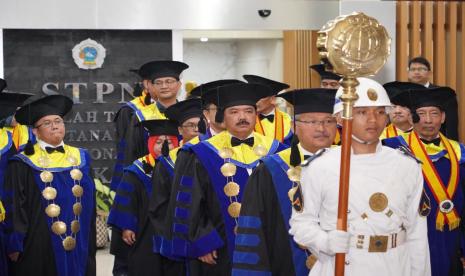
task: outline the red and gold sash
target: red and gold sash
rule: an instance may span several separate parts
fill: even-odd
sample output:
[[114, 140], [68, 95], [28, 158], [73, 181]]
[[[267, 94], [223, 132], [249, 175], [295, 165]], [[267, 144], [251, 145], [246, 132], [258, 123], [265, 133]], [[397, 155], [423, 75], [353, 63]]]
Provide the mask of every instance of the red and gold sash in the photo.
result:
[[[440, 133], [441, 141], [445, 147], [449, 157], [451, 165], [450, 172], [450, 176], [447, 187], [443, 183], [436, 169], [428, 155], [424, 146], [415, 132], [412, 132], [409, 136], [409, 145], [414, 155], [423, 162], [422, 169], [424, 178], [428, 186], [433, 194], [438, 205], [445, 200], [452, 200], [457, 189], [459, 177], [459, 163], [455, 151], [454, 151], [450, 142], [447, 138]], [[450, 212], [446, 213], [441, 212], [439, 208], [438, 209], [436, 219], [436, 230], [443, 231], [445, 224], [448, 224], [450, 231], [458, 227], [460, 223], [460, 217], [454, 207]]]
[[[285, 137], [284, 128], [284, 117], [282, 113], [277, 109], [275, 109], [274, 128], [275, 126], [274, 133], [274, 137], [272, 137], [280, 142], [283, 142]], [[267, 136], [265, 129], [258, 115], [257, 115], [256, 119], [255, 132], [257, 132], [261, 134], [262, 135]]]
[[395, 124], [389, 124], [386, 128], [386, 138], [390, 138], [395, 137], [399, 135], [397, 131], [397, 128], [393, 125]]
[[341, 143], [341, 141], [342, 137], [341, 139], [342, 128], [339, 128], [339, 126], [336, 130], [335, 139], [334, 137], [333, 145], [340, 145]]

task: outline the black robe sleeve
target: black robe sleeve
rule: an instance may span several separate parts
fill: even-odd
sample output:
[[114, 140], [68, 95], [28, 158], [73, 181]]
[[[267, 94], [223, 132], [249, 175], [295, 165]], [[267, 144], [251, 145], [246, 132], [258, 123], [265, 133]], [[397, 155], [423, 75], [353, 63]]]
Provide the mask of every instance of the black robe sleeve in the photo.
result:
[[236, 239], [236, 244], [234, 253], [236, 257], [242, 256], [245, 258], [251, 254], [258, 257], [258, 262], [252, 264], [245, 262], [234, 262], [233, 268], [238, 271], [242, 271], [247, 273], [258, 272], [271, 272], [272, 275], [295, 275], [291, 249], [289, 245], [289, 236], [283, 218], [271, 175], [268, 169], [264, 164], [260, 164], [253, 172], [249, 178], [244, 192]]
[[41, 194], [35, 182], [31, 168], [22, 162], [13, 160], [8, 165], [5, 183], [5, 187], [6, 191], [12, 192], [13, 198], [12, 205], [14, 211], [9, 215], [12, 222], [12, 229], [10, 233], [10, 241], [8, 245], [8, 253], [21, 252], [17, 262], [11, 262], [10, 274], [15, 275], [57, 275], [55, 261], [50, 234], [46, 220], [43, 217], [43, 209], [41, 205]]
[[445, 110], [446, 118], [444, 123], [441, 128], [441, 132], [447, 137], [454, 140], [458, 141], [459, 139], [458, 128], [458, 107], [457, 98], [453, 96], [445, 105]]
[[127, 106], [123, 106], [117, 113], [114, 120], [115, 124], [115, 128], [116, 136], [115, 140], [117, 141], [116, 146], [117, 157], [113, 172], [112, 178], [110, 186], [111, 190], [115, 191], [118, 185], [121, 180], [123, 173], [124, 165], [124, 156], [128, 141], [126, 139], [126, 131], [131, 121], [131, 118], [133, 114], [133, 110]]
[[149, 218], [154, 228], [155, 235], [166, 238], [168, 238], [170, 234], [170, 224], [166, 215], [168, 208], [168, 204], [170, 199], [172, 184], [172, 178], [165, 167], [161, 162], [157, 162], [152, 175], [152, 191], [151, 198], [149, 202]]
[[[172, 188], [167, 213], [167, 220], [164, 226], [169, 230], [172, 241], [172, 253], [176, 257], [193, 259], [189, 264], [190, 273], [194, 275], [226, 275], [230, 273], [231, 267], [231, 259], [228, 255], [226, 245], [226, 237], [223, 220], [218, 200], [209, 178], [208, 173], [200, 162], [192, 152], [183, 150], [179, 152], [176, 162]], [[209, 265], [199, 262], [197, 258], [212, 252], [213, 250], [217, 251], [218, 257], [216, 265]]]
[[117, 188], [115, 198], [109, 218], [108, 222], [112, 227], [112, 237], [110, 245], [110, 253], [122, 259], [126, 259], [130, 251], [131, 247], [124, 242], [122, 238], [122, 232], [127, 229], [132, 231], [137, 234], [142, 226], [146, 214], [146, 210], [148, 203], [143, 184], [139, 180], [136, 175], [131, 172], [125, 172], [121, 181]]
[[125, 137], [126, 145], [124, 153], [124, 157], [123, 166], [127, 166], [131, 164], [135, 159], [139, 158], [148, 154], [148, 150], [146, 140], [146, 133], [135, 114], [133, 114], [130, 122], [127, 126], [127, 129]]

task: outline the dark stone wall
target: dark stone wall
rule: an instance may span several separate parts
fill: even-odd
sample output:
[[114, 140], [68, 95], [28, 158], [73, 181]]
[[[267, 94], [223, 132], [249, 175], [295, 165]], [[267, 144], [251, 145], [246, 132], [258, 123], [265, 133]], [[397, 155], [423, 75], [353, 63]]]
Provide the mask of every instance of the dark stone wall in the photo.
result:
[[[65, 142], [71, 145], [88, 149], [93, 159], [93, 165], [95, 176], [100, 178], [104, 182], [108, 182], [111, 178], [114, 161], [116, 157], [113, 118], [121, 103], [132, 99], [132, 89], [139, 80], [135, 74], [127, 70], [136, 69], [146, 61], [161, 59], [172, 59], [172, 46], [171, 31], [145, 30], [141, 31], [121, 30], [33, 30], [3, 29], [4, 65], [5, 78], [8, 83], [8, 89], [12, 91], [30, 92], [38, 94], [51, 93], [59, 93], [74, 99], [75, 104], [71, 113], [66, 116], [66, 133]], [[106, 57], [101, 69], [87, 70], [79, 69], [72, 58], [72, 47], [88, 38], [97, 41], [106, 49]]]

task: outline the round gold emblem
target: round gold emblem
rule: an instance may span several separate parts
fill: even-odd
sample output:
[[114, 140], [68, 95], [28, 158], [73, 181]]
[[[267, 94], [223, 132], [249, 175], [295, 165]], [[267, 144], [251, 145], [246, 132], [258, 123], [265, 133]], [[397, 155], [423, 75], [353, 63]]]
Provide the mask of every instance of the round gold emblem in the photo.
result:
[[311, 255], [307, 257], [306, 261], [306, 265], [308, 269], [312, 269], [312, 268], [317, 261], [317, 257], [314, 256], [316, 255]]
[[241, 204], [237, 202], [232, 202], [228, 207], [228, 212], [232, 218], [238, 218], [240, 214]]
[[67, 159], [69, 163], [71, 163], [73, 166], [77, 165], [77, 161], [76, 158], [72, 157], [74, 156], [69, 156]]
[[43, 171], [40, 173], [40, 177], [42, 181], [46, 183], [48, 182], [52, 182], [53, 180], [53, 174], [51, 172], [47, 171]]
[[82, 207], [81, 203], [77, 202], [78, 203], [74, 203], [73, 206], [73, 213], [77, 216], [79, 216], [80, 215], [82, 211]]
[[72, 188], [72, 192], [75, 197], [81, 197], [83, 194], [83, 190], [82, 186], [78, 185], [74, 185]]
[[295, 201], [294, 200], [294, 196], [298, 188], [296, 185], [294, 188], [293, 186], [290, 190], [289, 188], [288, 195], [288, 196], [291, 202]]
[[294, 182], [298, 182], [300, 181], [301, 173], [301, 168], [300, 166], [298, 167], [291, 167], [291, 168], [287, 170], [287, 175], [289, 179], [290, 180]]
[[71, 229], [72, 233], [77, 234], [75, 233], [79, 232], [80, 228], [80, 224], [78, 220], [73, 220], [71, 223]]
[[260, 157], [266, 156], [267, 152], [267, 150], [264, 146], [260, 145], [258, 145], [254, 147], [253, 150], [256, 155]]
[[70, 172], [71, 177], [73, 180], [77, 180], [77, 181], [81, 180], [83, 176], [82, 172], [78, 169], [72, 169]]
[[235, 182], [231, 182], [233, 181], [229, 182], [224, 186], [224, 193], [229, 197], [237, 196], [238, 195], [240, 190], [240, 186]]
[[57, 192], [55, 188], [51, 187], [46, 187], [42, 192], [43, 197], [47, 200], [54, 200], [56, 198]]
[[233, 152], [231, 148], [222, 148], [219, 152], [220, 157], [224, 159], [232, 158], [233, 154]]
[[61, 235], [66, 233], [67, 227], [65, 223], [61, 221], [57, 221], [53, 223], [51, 227], [53, 233], [55, 233], [57, 235]]
[[367, 91], [367, 95], [370, 100], [372, 101], [376, 101], [378, 98], [378, 97], [377, 93], [375, 89], [369, 88]]
[[48, 158], [42, 157], [42, 156], [38, 158], [38, 162], [41, 167], [48, 167], [49, 163], [49, 162]]
[[76, 241], [73, 237], [69, 236], [67, 236], [62, 242], [63, 246], [66, 251], [70, 251], [74, 249], [76, 245]]
[[54, 217], [58, 217], [61, 211], [60, 206], [57, 205], [52, 203], [53, 204], [50, 204], [46, 207], [45, 212], [48, 216], [52, 218]]
[[375, 193], [370, 197], [369, 201], [369, 205], [371, 209], [375, 212], [380, 212], [384, 210], [388, 205], [388, 199], [386, 195], [382, 193]]
[[232, 163], [228, 162], [224, 164], [223, 164], [220, 169], [222, 174], [226, 177], [230, 177], [235, 175], [236, 173], [236, 166]]

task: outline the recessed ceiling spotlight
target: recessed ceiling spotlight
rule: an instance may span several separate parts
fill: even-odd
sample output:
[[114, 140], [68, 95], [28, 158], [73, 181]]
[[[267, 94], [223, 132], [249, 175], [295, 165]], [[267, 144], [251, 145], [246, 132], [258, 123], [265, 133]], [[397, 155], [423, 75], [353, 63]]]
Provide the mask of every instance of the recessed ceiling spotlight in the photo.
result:
[[201, 37], [200, 40], [202, 42], [207, 42], [209, 39], [206, 37]]

